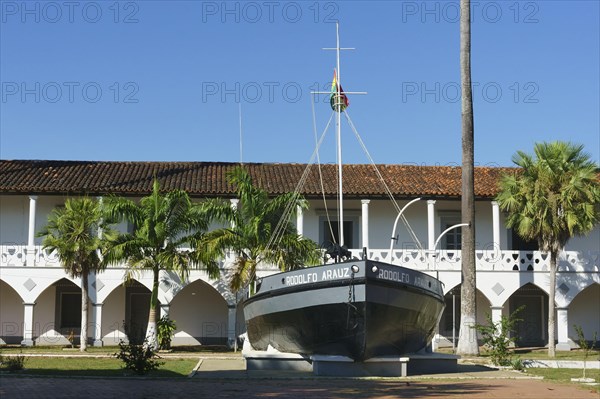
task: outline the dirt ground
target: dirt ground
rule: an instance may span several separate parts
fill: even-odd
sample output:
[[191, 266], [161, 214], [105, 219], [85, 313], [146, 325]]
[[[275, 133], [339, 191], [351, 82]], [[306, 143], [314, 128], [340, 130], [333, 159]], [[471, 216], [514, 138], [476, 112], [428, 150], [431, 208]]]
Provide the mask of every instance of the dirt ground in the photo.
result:
[[529, 375], [507, 370], [499, 370], [477, 365], [459, 364], [455, 372], [446, 374], [432, 374], [393, 378], [348, 378], [316, 377], [310, 372], [262, 370], [247, 370], [244, 360], [238, 357], [202, 357], [189, 378], [111, 378], [86, 377], [82, 378], [35, 377], [24, 375], [0, 374], [0, 398], [21, 399], [53, 398], [62, 399], [84, 399], [115, 398], [124, 399], [179, 398], [307, 398], [311, 399], [334, 398], [374, 398], [378, 399], [399, 398], [515, 398], [522, 399], [581, 398], [600, 399], [600, 395], [594, 389], [572, 384], [558, 384], [533, 378]]

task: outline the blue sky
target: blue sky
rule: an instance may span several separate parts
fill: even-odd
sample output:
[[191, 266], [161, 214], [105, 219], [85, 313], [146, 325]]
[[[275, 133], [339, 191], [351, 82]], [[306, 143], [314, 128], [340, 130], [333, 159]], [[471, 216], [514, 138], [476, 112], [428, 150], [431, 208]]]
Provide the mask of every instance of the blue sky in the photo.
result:
[[[448, 1], [121, 1], [1, 1], [0, 78], [2, 85], [0, 119], [0, 158], [5, 159], [143, 160], [172, 161], [240, 161], [238, 107], [241, 102], [243, 121], [243, 160], [247, 162], [308, 162], [314, 148], [310, 90], [329, 88], [335, 64], [334, 52], [320, 50], [335, 45], [335, 22], [339, 19], [342, 46], [357, 48], [342, 54], [342, 83], [345, 91], [368, 91], [367, 96], [352, 96], [348, 111], [376, 163], [403, 163], [433, 165], [461, 164], [459, 40], [458, 2]], [[475, 125], [475, 159], [477, 164], [509, 166], [515, 150], [531, 151], [535, 141], [570, 140], [583, 145], [597, 163], [600, 158], [599, 1], [543, 1], [473, 1], [472, 60]], [[349, 163], [368, 163], [349, 128], [343, 126], [344, 160]], [[319, 134], [332, 112], [323, 96], [315, 106]], [[320, 155], [325, 163], [335, 161], [333, 131], [329, 132]]]

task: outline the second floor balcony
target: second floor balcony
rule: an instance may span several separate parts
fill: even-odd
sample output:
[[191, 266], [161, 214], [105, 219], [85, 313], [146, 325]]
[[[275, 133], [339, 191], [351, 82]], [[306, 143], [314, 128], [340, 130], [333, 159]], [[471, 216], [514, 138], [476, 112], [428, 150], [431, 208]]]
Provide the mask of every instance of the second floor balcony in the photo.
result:
[[[387, 249], [368, 249], [367, 254], [369, 259], [395, 264], [421, 271], [433, 270], [438, 271], [460, 271], [462, 263], [462, 254], [460, 250], [439, 250], [434, 252], [426, 250], [398, 249], [391, 251]], [[476, 270], [481, 271], [528, 272], [548, 272], [550, 259], [549, 254], [539, 251], [491, 250], [477, 250], [476, 255]], [[40, 246], [31, 247], [24, 244], [11, 244], [0, 246], [0, 267], [28, 267], [57, 268], [62, 267], [56, 254], [45, 250]], [[559, 255], [558, 272], [600, 272], [600, 250], [593, 251], [564, 251]], [[352, 258], [361, 259], [363, 255], [363, 251], [359, 249], [351, 249]], [[225, 258], [222, 266], [226, 269], [230, 259]], [[117, 268], [126, 268], [125, 264], [110, 267]], [[275, 268], [266, 266], [265, 270], [276, 270]]]

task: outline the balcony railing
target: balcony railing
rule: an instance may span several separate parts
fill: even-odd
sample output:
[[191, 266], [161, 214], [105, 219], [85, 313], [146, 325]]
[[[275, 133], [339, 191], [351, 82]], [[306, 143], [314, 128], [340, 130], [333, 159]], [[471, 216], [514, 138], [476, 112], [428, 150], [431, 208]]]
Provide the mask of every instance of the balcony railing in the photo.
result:
[[[418, 270], [435, 270], [443, 271], [461, 270], [461, 250], [441, 250], [436, 252], [413, 250], [393, 250], [391, 256], [389, 249], [370, 249], [367, 254], [369, 259], [387, 262]], [[497, 271], [544, 272], [549, 270], [550, 259], [548, 254], [538, 251], [508, 251], [481, 250], [476, 252], [476, 270], [481, 271]], [[60, 263], [56, 254], [44, 250], [39, 246], [35, 246], [32, 251], [28, 251], [27, 245], [13, 245], [0, 245], [0, 267], [61, 267]], [[560, 254], [558, 268], [559, 272], [600, 272], [600, 251], [564, 251]], [[362, 258], [362, 250], [354, 249], [350, 251], [353, 257], [358, 259]]]
[[[462, 254], [460, 250], [440, 250], [435, 252], [415, 250], [395, 250], [390, 254], [389, 249], [373, 249], [368, 251], [368, 258], [399, 265], [418, 270], [460, 270]], [[478, 250], [476, 254], [476, 270], [481, 271], [549, 271], [550, 255], [539, 251], [522, 251], [504, 250], [500, 251], [488, 250]], [[562, 272], [574, 271], [579, 272], [598, 272], [600, 268], [600, 251], [564, 251], [560, 254], [558, 270]], [[351, 250], [352, 256], [358, 258], [362, 258], [362, 250]]]

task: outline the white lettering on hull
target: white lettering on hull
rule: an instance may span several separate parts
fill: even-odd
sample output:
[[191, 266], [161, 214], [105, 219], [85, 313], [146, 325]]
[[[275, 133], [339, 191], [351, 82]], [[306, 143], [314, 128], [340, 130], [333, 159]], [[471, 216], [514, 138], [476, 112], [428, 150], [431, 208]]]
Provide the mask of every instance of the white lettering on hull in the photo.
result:
[[405, 283], [410, 283], [410, 276], [408, 273], [404, 273], [397, 271], [382, 269], [380, 269], [379, 272], [378, 278], [381, 279]]
[[341, 279], [346, 278], [350, 278], [350, 268], [346, 267], [341, 268], [324, 270], [320, 276], [315, 272], [290, 276], [286, 276], [284, 281], [286, 286], [292, 286], [313, 283], [321, 281], [327, 281]]
[[291, 286], [316, 282], [318, 279], [317, 273], [309, 273], [307, 274], [303, 274], [290, 276], [286, 276], [285, 283], [287, 286]]
[[321, 279], [322, 281], [333, 280], [341, 278], [349, 278], [350, 276], [350, 269], [348, 268], [340, 268], [336, 269], [331, 269], [323, 271], [322, 277]]

